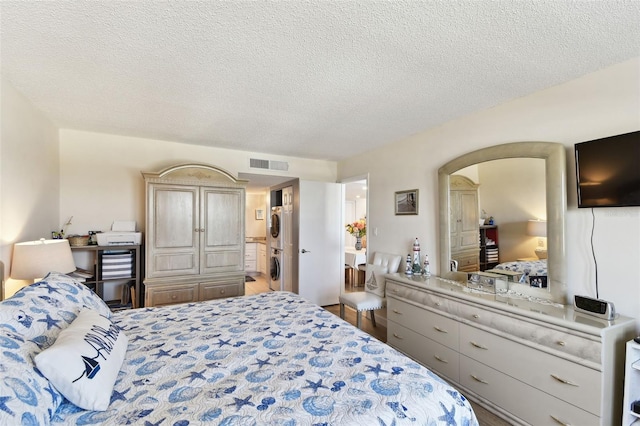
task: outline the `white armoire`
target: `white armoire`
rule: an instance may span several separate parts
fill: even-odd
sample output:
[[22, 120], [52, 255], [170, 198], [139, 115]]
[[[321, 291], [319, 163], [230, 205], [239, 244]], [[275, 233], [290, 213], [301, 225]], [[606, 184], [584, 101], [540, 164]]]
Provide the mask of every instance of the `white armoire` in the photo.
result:
[[450, 181], [450, 206], [451, 210], [450, 214], [451, 234], [450, 238], [451, 244], [451, 258], [458, 262], [458, 270], [466, 272], [480, 271], [479, 252], [480, 252], [479, 237], [478, 185], [466, 177], [459, 175], [452, 175]]
[[183, 164], [173, 166], [156, 173], [143, 172], [146, 188], [146, 216], [145, 307], [198, 301], [243, 295], [245, 278], [244, 263], [245, 231], [245, 181], [237, 179], [225, 170], [205, 164]]

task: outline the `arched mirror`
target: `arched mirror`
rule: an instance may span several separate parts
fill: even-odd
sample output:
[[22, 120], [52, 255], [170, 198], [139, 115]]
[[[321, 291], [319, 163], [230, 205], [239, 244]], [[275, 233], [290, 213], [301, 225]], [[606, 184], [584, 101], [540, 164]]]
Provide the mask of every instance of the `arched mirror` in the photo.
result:
[[[457, 268], [462, 271], [486, 270], [508, 262], [536, 261], [545, 268], [546, 288], [535, 287], [540, 283], [527, 281], [513, 285], [517, 289], [525, 290], [526, 294], [566, 305], [565, 219], [566, 205], [566, 173], [565, 150], [562, 144], [542, 142], [520, 142], [494, 146], [469, 153], [452, 160], [439, 169], [440, 230], [440, 276], [457, 279], [462, 275], [451, 270]], [[506, 250], [501, 259], [483, 253], [482, 264], [480, 257], [483, 242], [498, 238], [496, 228], [502, 228]], [[517, 243], [518, 232], [522, 235], [521, 241], [540, 241], [534, 248]], [[496, 216], [492, 227], [488, 222], [493, 215], [492, 206], [502, 212], [502, 219]], [[487, 186], [481, 190], [484, 181], [479, 176], [483, 176]], [[546, 243], [542, 243], [542, 236], [546, 232]]]

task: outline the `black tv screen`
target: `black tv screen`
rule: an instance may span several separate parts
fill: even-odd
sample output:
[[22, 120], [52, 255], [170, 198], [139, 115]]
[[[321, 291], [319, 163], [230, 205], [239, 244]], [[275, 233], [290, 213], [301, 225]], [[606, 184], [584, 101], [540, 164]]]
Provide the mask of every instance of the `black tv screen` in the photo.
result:
[[575, 153], [578, 199], [578, 208], [640, 206], [640, 131], [633, 132], [604, 138], [575, 144]]

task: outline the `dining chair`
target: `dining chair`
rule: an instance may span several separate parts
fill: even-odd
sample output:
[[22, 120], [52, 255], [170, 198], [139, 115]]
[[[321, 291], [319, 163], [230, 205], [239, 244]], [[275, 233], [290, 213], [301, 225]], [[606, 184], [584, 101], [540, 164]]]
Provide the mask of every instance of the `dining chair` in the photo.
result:
[[378, 252], [375, 252], [373, 260], [373, 264], [366, 264], [366, 270], [365, 291], [344, 293], [339, 297], [340, 309], [340, 318], [345, 319], [345, 304], [356, 311], [356, 326], [361, 329], [361, 312], [371, 311], [372, 325], [376, 327], [374, 310], [382, 308], [386, 306], [386, 280], [384, 276], [387, 273], [393, 273], [397, 272], [402, 259], [401, 255]]

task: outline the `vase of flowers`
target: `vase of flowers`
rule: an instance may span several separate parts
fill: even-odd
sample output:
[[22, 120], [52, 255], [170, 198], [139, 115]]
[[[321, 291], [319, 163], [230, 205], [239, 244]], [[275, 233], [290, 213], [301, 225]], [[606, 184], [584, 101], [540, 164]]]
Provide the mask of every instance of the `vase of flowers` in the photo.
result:
[[346, 225], [346, 231], [350, 234], [356, 238], [355, 249], [358, 250], [362, 249], [362, 239], [366, 234], [366, 219], [361, 219]]

